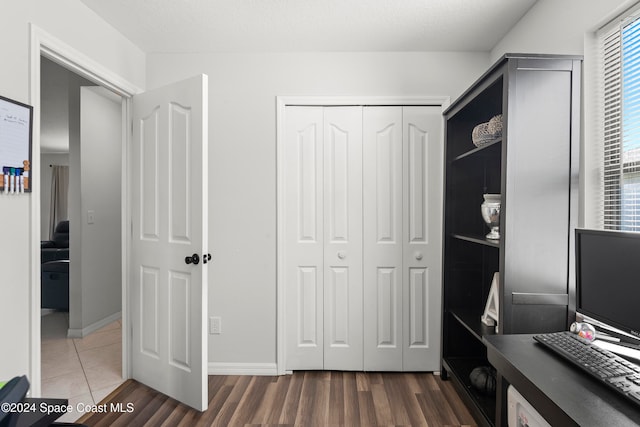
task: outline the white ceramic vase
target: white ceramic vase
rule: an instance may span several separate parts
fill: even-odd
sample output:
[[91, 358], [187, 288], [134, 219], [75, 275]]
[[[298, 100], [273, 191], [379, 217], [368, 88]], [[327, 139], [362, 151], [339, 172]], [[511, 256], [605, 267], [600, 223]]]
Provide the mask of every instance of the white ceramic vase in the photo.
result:
[[499, 227], [499, 221], [501, 201], [501, 194], [483, 194], [484, 200], [481, 206], [481, 213], [485, 222], [491, 231], [486, 236], [487, 239], [494, 240], [500, 240]]

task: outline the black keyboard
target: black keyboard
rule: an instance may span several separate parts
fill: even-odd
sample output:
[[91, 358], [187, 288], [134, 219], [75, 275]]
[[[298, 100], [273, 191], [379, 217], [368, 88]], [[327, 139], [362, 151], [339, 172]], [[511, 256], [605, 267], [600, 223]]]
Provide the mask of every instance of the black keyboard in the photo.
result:
[[640, 406], [640, 367], [613, 353], [598, 347], [570, 332], [558, 332], [536, 335], [533, 338], [546, 347], [608, 386]]

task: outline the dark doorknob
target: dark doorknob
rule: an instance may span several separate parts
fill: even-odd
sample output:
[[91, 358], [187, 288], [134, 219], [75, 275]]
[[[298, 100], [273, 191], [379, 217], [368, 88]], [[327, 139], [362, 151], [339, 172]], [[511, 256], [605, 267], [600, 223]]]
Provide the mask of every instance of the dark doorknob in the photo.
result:
[[191, 256], [189, 256], [185, 257], [185, 263], [187, 264], [191, 264], [192, 262], [195, 266], [196, 265], [199, 263], [200, 259], [199, 255], [195, 253]]
[[212, 259], [212, 258], [211, 254], [203, 254], [203, 263], [205, 264]]

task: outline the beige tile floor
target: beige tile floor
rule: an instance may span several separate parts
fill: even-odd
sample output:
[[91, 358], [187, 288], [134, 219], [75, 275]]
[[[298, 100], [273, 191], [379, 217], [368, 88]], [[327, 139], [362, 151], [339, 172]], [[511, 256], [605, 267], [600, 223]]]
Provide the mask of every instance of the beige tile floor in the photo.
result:
[[[69, 404], [76, 409], [80, 403], [89, 404], [97, 404], [122, 383], [122, 366], [121, 321], [116, 321], [81, 339], [66, 338], [68, 326], [68, 313], [56, 312], [41, 316], [42, 397], [69, 399]], [[56, 421], [65, 422], [75, 421], [84, 414], [75, 412], [66, 414]]]

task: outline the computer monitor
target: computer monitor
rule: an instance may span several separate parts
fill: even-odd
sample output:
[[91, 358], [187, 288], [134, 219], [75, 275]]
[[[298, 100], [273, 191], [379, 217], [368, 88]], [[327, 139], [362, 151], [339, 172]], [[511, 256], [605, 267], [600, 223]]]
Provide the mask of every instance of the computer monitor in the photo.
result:
[[[640, 233], [584, 229], [576, 229], [576, 312], [596, 321], [596, 329], [605, 329], [624, 341], [640, 345]], [[611, 327], [618, 330], [609, 330]]]

